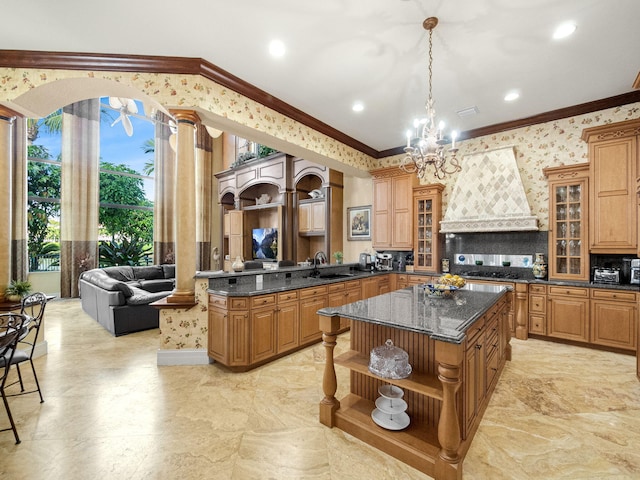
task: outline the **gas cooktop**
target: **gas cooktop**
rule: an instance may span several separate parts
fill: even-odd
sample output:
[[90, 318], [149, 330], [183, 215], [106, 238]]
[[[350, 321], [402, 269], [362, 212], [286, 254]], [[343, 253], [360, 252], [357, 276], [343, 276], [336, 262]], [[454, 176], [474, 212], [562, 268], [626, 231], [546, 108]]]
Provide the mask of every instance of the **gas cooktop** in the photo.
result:
[[462, 276], [479, 277], [495, 278], [514, 279], [518, 279], [520, 278], [517, 273], [496, 271], [490, 272], [473, 270], [471, 271], [462, 271], [457, 274]]

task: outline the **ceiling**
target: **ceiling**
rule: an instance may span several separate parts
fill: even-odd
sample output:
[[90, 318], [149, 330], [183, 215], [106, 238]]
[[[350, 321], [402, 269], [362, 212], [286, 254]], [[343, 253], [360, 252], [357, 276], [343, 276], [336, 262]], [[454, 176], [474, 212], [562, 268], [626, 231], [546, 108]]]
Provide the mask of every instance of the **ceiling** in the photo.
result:
[[[463, 132], [631, 92], [640, 67], [640, 27], [640, 0], [326, 0], [307, 3], [299, 0], [192, 0], [186, 3], [163, 0], [111, 0], [100, 9], [85, 0], [4, 0], [0, 44], [1, 49], [197, 57], [206, 60], [376, 150], [382, 151], [401, 146], [414, 118], [423, 114], [427, 95], [428, 35], [421, 24], [429, 15], [440, 18], [433, 35], [433, 95], [438, 118], [445, 121], [448, 128]], [[554, 28], [564, 21], [575, 21], [578, 30], [571, 36], [560, 41], [551, 39]], [[272, 58], [268, 52], [268, 42], [277, 38], [287, 45], [283, 58]], [[518, 90], [521, 98], [508, 104], [503, 99], [507, 91]], [[476, 106], [477, 114], [461, 117], [456, 112]], [[362, 112], [354, 113], [351, 106], [357, 100], [366, 106]]]

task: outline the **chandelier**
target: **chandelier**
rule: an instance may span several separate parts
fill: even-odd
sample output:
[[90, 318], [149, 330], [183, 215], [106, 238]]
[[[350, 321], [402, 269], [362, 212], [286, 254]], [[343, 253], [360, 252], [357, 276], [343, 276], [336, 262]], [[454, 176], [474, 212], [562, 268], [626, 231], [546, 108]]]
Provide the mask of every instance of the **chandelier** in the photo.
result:
[[[429, 61], [428, 74], [429, 90], [426, 108], [427, 113], [425, 118], [414, 120], [414, 129], [407, 131], [407, 143], [404, 149], [406, 154], [399, 168], [409, 173], [415, 173], [422, 180], [432, 168], [436, 179], [443, 179], [448, 175], [461, 171], [461, 167], [456, 157], [458, 150], [455, 146], [456, 132], [451, 132], [451, 148], [444, 148], [450, 142], [443, 135], [444, 123], [436, 124], [434, 105], [432, 94], [432, 66], [433, 62], [432, 47], [432, 34], [439, 21], [436, 17], [430, 17], [423, 21], [423, 27], [429, 31]], [[447, 154], [451, 155], [447, 163]]]

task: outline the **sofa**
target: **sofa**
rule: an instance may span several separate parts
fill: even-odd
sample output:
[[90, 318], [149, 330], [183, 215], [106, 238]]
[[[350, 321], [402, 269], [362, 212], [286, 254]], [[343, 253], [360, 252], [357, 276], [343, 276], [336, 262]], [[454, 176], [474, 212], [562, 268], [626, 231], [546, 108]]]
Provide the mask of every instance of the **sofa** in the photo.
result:
[[99, 323], [114, 336], [118, 336], [159, 327], [159, 310], [149, 304], [168, 296], [175, 287], [175, 265], [166, 265], [136, 266], [118, 266], [92, 269], [82, 273], [79, 278], [79, 291], [83, 310]]

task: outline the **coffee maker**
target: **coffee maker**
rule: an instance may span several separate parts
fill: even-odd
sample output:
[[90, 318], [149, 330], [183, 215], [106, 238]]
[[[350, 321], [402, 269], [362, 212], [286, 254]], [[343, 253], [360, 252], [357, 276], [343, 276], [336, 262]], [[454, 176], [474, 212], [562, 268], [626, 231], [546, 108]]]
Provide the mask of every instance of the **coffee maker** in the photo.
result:
[[629, 283], [632, 284], [640, 284], [640, 259], [633, 259], [632, 261], [631, 259], [630, 275], [630, 279]]
[[359, 258], [359, 269], [365, 271], [369, 271], [373, 270], [374, 266], [374, 261], [372, 255], [371, 255], [367, 253], [360, 253]]
[[379, 253], [376, 255], [375, 266], [376, 270], [385, 271], [389, 271], [393, 269], [393, 255], [388, 253]]

